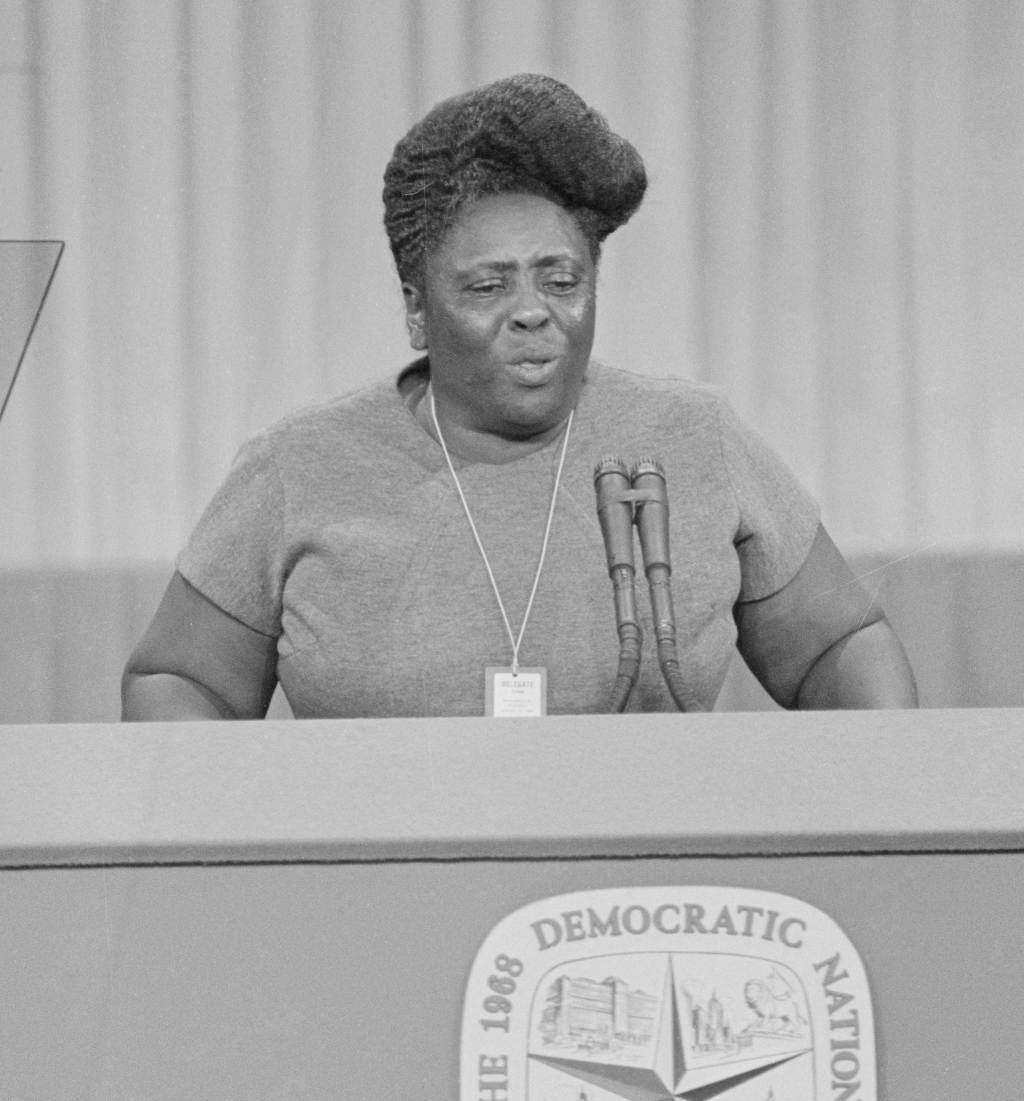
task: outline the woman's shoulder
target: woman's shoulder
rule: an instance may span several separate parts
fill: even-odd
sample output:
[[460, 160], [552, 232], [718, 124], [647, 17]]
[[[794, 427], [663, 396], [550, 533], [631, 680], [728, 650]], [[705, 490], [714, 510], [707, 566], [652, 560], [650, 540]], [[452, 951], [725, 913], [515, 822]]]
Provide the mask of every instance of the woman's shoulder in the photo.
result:
[[356, 390], [306, 404], [288, 412], [250, 437], [246, 449], [281, 455], [297, 451], [308, 455], [324, 448], [334, 456], [355, 450], [362, 452], [380, 441], [393, 438], [405, 419], [403, 406], [393, 376], [380, 379]]
[[599, 393], [620, 393], [635, 394], [639, 400], [648, 397], [673, 400], [697, 405], [725, 401], [723, 393], [719, 387], [681, 375], [658, 375], [642, 373], [593, 358], [588, 366], [586, 384]]
[[588, 400], [598, 414], [612, 415], [619, 419], [642, 418], [646, 424], [679, 424], [683, 420], [692, 429], [703, 423], [716, 431], [723, 412], [732, 409], [724, 394], [717, 386], [680, 376], [658, 376], [642, 374], [593, 359], [588, 369], [585, 392]]

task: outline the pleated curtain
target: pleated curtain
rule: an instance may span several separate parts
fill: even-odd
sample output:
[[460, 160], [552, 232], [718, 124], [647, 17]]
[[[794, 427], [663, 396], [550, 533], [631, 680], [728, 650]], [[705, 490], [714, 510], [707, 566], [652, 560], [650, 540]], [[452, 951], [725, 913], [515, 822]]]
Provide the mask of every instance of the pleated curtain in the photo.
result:
[[67, 247], [0, 429], [0, 571], [167, 569], [243, 439], [289, 410], [392, 374], [408, 359], [401, 296], [381, 222], [381, 174], [396, 140], [437, 99], [518, 70], [544, 71], [571, 84], [642, 151], [650, 172], [649, 196], [632, 222], [609, 240], [601, 266], [597, 356], [645, 374], [689, 377], [719, 386], [819, 498], [826, 523], [843, 549], [893, 565], [927, 553], [982, 554], [1024, 550], [1024, 389], [1020, 367], [1024, 338], [1024, 3], [1005, 0], [446, 0], [2, 0], [0, 17], [0, 239], [62, 239]]

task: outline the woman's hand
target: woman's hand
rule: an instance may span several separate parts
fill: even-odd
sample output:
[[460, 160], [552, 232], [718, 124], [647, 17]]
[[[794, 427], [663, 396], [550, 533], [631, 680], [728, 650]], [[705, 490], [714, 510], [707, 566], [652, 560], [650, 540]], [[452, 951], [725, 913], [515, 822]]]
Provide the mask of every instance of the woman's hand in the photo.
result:
[[775, 701], [784, 707], [801, 709], [912, 708], [917, 706], [916, 684], [903, 647], [878, 606], [860, 584], [823, 527], [819, 528], [810, 552], [795, 577], [781, 591], [761, 600], [737, 603], [734, 613], [739, 632], [738, 647], [746, 662]]
[[228, 615], [175, 572], [151, 624], [128, 661], [122, 681], [122, 721], [146, 721], [263, 718], [276, 685], [276, 640], [252, 629]]

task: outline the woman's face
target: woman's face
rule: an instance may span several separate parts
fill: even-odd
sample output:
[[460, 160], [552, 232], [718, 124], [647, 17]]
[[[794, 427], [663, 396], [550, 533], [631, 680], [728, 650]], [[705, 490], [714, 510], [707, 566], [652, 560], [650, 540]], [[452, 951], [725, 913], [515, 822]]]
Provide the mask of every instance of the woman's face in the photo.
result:
[[568, 211], [540, 196], [516, 193], [487, 196], [466, 206], [439, 245], [427, 257], [423, 287], [404, 286], [407, 315], [415, 347], [428, 350], [435, 400], [447, 419], [468, 430], [521, 440], [560, 425], [577, 401], [594, 336], [596, 269], [586, 240]]

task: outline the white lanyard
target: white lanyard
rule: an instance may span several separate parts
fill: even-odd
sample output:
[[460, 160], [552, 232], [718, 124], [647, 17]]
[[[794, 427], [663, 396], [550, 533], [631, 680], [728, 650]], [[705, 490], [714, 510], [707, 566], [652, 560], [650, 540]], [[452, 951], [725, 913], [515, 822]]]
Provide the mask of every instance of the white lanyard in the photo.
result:
[[537, 590], [546, 554], [560, 481], [564, 464], [574, 411], [570, 412], [567, 421], [542, 543], [541, 551], [531, 591], [518, 636], [514, 634], [490, 564], [471, 514], [470, 509], [457, 475], [438, 421], [432, 387], [429, 394], [432, 420], [447, 463], [477, 546], [484, 563], [512, 648], [512, 673], [517, 676], [519, 668], [518, 656], [526, 626]]

